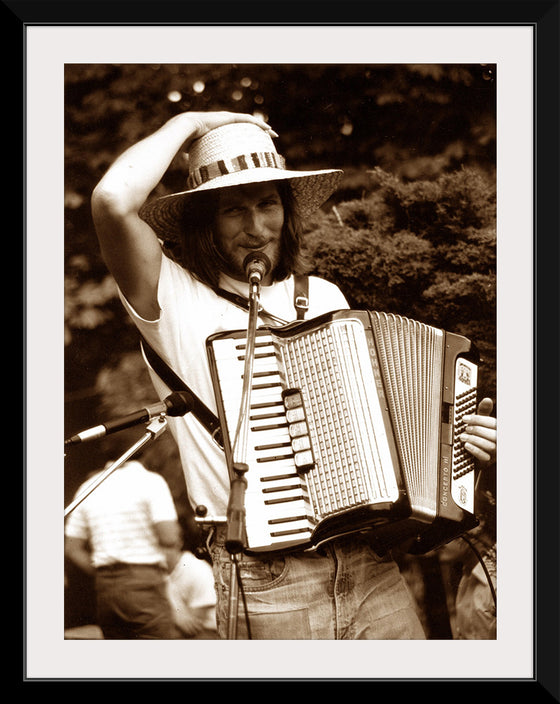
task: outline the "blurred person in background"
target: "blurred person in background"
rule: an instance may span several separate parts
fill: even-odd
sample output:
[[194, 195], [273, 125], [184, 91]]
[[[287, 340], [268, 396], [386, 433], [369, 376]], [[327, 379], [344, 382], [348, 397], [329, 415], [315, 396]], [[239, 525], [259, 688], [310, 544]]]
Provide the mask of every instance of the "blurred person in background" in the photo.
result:
[[492, 640], [497, 638], [497, 605], [496, 584], [497, 570], [496, 512], [496, 500], [492, 491], [488, 489], [479, 492], [478, 514], [480, 525], [467, 536], [463, 536], [463, 540], [468, 543], [470, 549], [464, 549], [464, 553], [461, 557], [462, 571], [455, 598], [456, 620], [456, 638], [462, 640]]
[[[164, 477], [146, 468], [140, 461], [132, 460], [125, 463], [106, 478], [67, 516], [65, 527], [65, 555], [73, 564], [94, 578], [97, 623], [105, 639], [174, 639], [180, 637], [175, 624], [167, 592], [167, 580], [170, 570], [179, 558], [181, 545], [180, 528], [173, 499]], [[98, 471], [81, 485], [74, 498], [82, 497], [98, 478]]]
[[[244, 263], [248, 255], [264, 253], [272, 265], [262, 279], [260, 324], [271, 324], [267, 312], [283, 324], [295, 319], [295, 274], [301, 273], [302, 220], [322, 206], [338, 186], [340, 170], [288, 171], [272, 140], [278, 136], [265, 121], [251, 115], [223, 112], [178, 114], [149, 136], [127, 149], [113, 164], [93, 191], [92, 213], [104, 260], [118, 285], [122, 303], [145, 340], [210, 409], [217, 410], [206, 350], [208, 336], [223, 330], [247, 329], [248, 312], [218, 293], [219, 289], [248, 298], [249, 287]], [[240, 619], [239, 638], [264, 639], [421, 639], [425, 637], [412, 597], [398, 567], [389, 554], [378, 556], [364, 532], [335, 538], [314, 551], [281, 551], [265, 556], [243, 554], [240, 569], [250, 628]], [[209, 516], [226, 516], [230, 481], [225, 455], [191, 413], [169, 421], [178, 446], [192, 506], [206, 506]], [[496, 427], [491, 399], [483, 399], [463, 438], [466, 449], [483, 464], [495, 459]], [[217, 621], [220, 637], [227, 638], [230, 557], [225, 546], [223, 525], [216, 528], [210, 544], [217, 594]], [[341, 291], [331, 282], [312, 276], [308, 278], [308, 319], [349, 306]], [[174, 158], [184, 151], [188, 154], [189, 176], [184, 192], [149, 200]], [[161, 398], [170, 391], [151, 369], [151, 378]], [[172, 251], [164, 245], [171, 240], [178, 246]]]
[[167, 580], [167, 593], [171, 604], [174, 620], [183, 638], [192, 639], [218, 639], [216, 620], [216, 596], [212, 569], [210, 565], [205, 559], [197, 557], [191, 550], [183, 549], [181, 553], [177, 556], [177, 560]]

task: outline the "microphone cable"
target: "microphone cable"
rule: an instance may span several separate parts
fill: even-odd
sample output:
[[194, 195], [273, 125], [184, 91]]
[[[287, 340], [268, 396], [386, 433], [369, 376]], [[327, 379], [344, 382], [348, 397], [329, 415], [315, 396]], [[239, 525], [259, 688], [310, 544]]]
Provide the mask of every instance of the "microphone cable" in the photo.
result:
[[497, 608], [497, 598], [495, 589], [490, 575], [487, 567], [480, 553], [471, 540], [464, 535], [460, 536], [469, 546], [473, 552], [480, 563], [486, 577], [487, 581], [492, 597], [494, 603], [494, 607]]

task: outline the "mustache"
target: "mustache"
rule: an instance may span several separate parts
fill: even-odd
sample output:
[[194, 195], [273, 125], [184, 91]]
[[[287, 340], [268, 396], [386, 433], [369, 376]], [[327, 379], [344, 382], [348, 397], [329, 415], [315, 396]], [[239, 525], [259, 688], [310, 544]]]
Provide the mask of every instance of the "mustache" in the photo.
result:
[[238, 243], [238, 246], [249, 250], [253, 250], [262, 249], [267, 246], [270, 242], [270, 240], [266, 238], [258, 238], [252, 237], [247, 241], [243, 240]]

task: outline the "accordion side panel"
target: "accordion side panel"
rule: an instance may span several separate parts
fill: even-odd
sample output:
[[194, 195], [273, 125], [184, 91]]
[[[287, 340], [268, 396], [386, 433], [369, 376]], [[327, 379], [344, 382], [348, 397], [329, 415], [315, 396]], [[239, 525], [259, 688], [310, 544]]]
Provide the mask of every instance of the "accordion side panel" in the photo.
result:
[[466, 451], [459, 437], [466, 427], [462, 419], [463, 415], [476, 413], [477, 402], [478, 356], [466, 338], [452, 333], [446, 333], [446, 354], [443, 385], [444, 407], [448, 409], [447, 426], [447, 430], [442, 441], [442, 478], [439, 495], [439, 512], [441, 516], [454, 520], [461, 520], [463, 512], [474, 515], [475, 471], [476, 465], [473, 456]]

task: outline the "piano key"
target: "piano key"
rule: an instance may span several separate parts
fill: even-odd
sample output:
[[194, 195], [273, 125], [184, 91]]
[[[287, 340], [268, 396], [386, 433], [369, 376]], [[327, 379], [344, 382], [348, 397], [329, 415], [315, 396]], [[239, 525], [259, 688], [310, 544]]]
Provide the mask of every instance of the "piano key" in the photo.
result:
[[275, 490], [279, 490], [297, 485], [303, 492], [306, 488], [302, 485], [301, 478], [292, 466], [292, 471], [280, 475], [276, 474], [268, 475], [263, 475], [259, 477], [258, 484], [254, 484], [255, 491], [260, 491], [264, 493], [269, 493]]
[[[274, 347], [274, 343], [271, 335], [266, 333], [261, 335], [257, 335], [255, 342], [255, 349], [266, 347]], [[242, 352], [247, 348], [246, 340], [242, 338], [238, 338], [237, 340], [234, 340], [234, 345], [236, 350]]]
[[[282, 451], [285, 447], [293, 450], [293, 444], [286, 440], [282, 442], [274, 442], [267, 444], [254, 445], [254, 449], [255, 453], [265, 453], [270, 450], [278, 450]], [[304, 449], [303, 447], [300, 449]]]
[[258, 409], [250, 408], [249, 422], [251, 426], [256, 428], [261, 427], [265, 428], [269, 425], [280, 425], [283, 427], [287, 425], [285, 414], [283, 413], [281, 408], [277, 406], [262, 406]]
[[[233, 350], [229, 356], [225, 348], [215, 355], [220, 365], [220, 371], [225, 368], [234, 369], [238, 369], [242, 373], [245, 366], [245, 357], [237, 354]], [[271, 370], [278, 369], [278, 359], [272, 347], [270, 350], [263, 350], [257, 353], [253, 357], [253, 369], [259, 368], [263, 370]]]
[[[254, 448], [270, 445], [287, 444], [290, 440], [288, 425], [280, 419], [263, 419], [249, 422], [249, 427], [251, 432], [252, 444]], [[281, 422], [273, 422], [277, 420]]]
[[263, 487], [261, 490], [265, 498], [265, 503], [272, 501], [279, 502], [291, 499], [292, 498], [304, 498], [303, 489], [300, 483], [292, 483], [281, 486], [277, 485]]
[[268, 390], [261, 390], [257, 392], [253, 392], [251, 395], [251, 401], [250, 408], [260, 411], [261, 415], [264, 413], [266, 408], [270, 408], [272, 412], [278, 412], [283, 410], [278, 404], [278, 394], [277, 389], [270, 389]]
[[[262, 503], [255, 512], [247, 517], [255, 524], [265, 529], [271, 525], [279, 525], [283, 522], [288, 523], [293, 523], [298, 521], [302, 524], [310, 525], [309, 515], [310, 515], [308, 503], [302, 500], [286, 502], [280, 504], [268, 504]], [[305, 516], [308, 518], [301, 518]]]
[[[276, 417], [272, 418], [268, 418], [256, 419], [250, 422], [250, 427], [252, 432], [258, 433], [270, 431], [274, 433], [278, 432], [280, 436], [283, 432], [283, 431], [288, 429], [288, 425], [283, 417]], [[255, 441], [259, 440], [256, 436]]]
[[255, 528], [253, 535], [254, 552], [265, 552], [268, 550], [276, 550], [298, 545], [308, 540], [311, 536], [311, 530], [304, 524], [299, 526], [296, 524], [289, 532], [279, 531], [275, 525], [272, 531], [266, 531], [262, 529]]
[[253, 438], [254, 444], [253, 446], [270, 444], [282, 442], [286, 442], [291, 438], [288, 426], [285, 422], [273, 423], [266, 419], [260, 422], [255, 421], [250, 423], [251, 432], [254, 433]]
[[256, 530], [263, 530], [266, 532], [276, 529], [281, 529], [288, 527], [298, 530], [302, 527], [310, 528], [311, 522], [309, 518], [304, 505], [300, 502], [294, 503], [288, 508], [293, 509], [289, 513], [287, 505], [283, 505], [283, 513], [275, 512], [276, 506], [263, 506], [259, 512], [260, 514], [258, 521], [261, 525], [260, 528], [255, 524]]
[[[281, 389], [280, 381], [276, 383], [256, 386], [251, 388], [251, 403], [267, 403], [265, 402], [275, 403], [281, 400]], [[228, 399], [228, 407], [237, 406], [242, 394], [242, 384], [241, 380], [237, 381], [231, 380], [224, 380], [222, 387], [222, 395], [224, 399]]]
[[304, 529], [310, 531], [311, 527], [311, 522], [306, 514], [302, 513], [294, 513], [293, 516], [288, 516], [276, 518], [274, 517], [269, 517], [265, 525], [265, 529], [271, 536], [275, 533], [278, 534], [282, 531], [291, 532], [298, 532]]
[[273, 532], [285, 531], [298, 532], [302, 529], [310, 530], [312, 525], [311, 521], [306, 513], [304, 507], [297, 505], [290, 515], [286, 514], [282, 515], [276, 515], [267, 511], [269, 507], [265, 507], [260, 519], [264, 523], [260, 529], [257, 526], [257, 530], [262, 530], [270, 536]]
[[268, 474], [262, 474], [260, 480], [263, 482], [275, 482], [283, 480], [293, 479], [298, 477], [297, 472], [292, 468], [288, 468], [288, 470], [282, 473]]
[[293, 495], [286, 497], [280, 501], [278, 495], [272, 497], [265, 494], [261, 496], [252, 496], [247, 501], [247, 505], [251, 506], [253, 511], [256, 511], [260, 516], [259, 521], [265, 524], [272, 520], [278, 521], [284, 519], [289, 519], [302, 514], [309, 515], [309, 503], [305, 497]]
[[[277, 405], [275, 405], [273, 398], [260, 396], [254, 409], [252, 404], [250, 407], [250, 425], [266, 429], [267, 426], [276, 425], [286, 426], [286, 420], [284, 415], [280, 414], [282, 409]], [[236, 424], [239, 416], [240, 409], [241, 397], [238, 397], [237, 401], [225, 408], [225, 413], [230, 424]], [[266, 418], [266, 414], [272, 415], [272, 418]]]
[[[241, 394], [243, 387], [243, 377], [237, 369], [228, 370], [227, 376], [220, 378], [220, 386], [225, 399], [230, 394], [236, 395]], [[276, 390], [281, 401], [281, 380], [280, 375], [266, 371], [266, 376], [253, 377], [253, 383], [251, 388], [256, 391], [269, 388], [276, 389]]]
[[292, 461], [289, 465], [279, 467], [277, 462], [275, 467], [271, 467], [272, 470], [280, 470], [267, 473], [260, 473], [257, 471], [260, 467], [256, 469], [250, 467], [247, 476], [248, 482], [247, 491], [258, 493], [269, 493], [276, 490], [280, 491], [289, 487], [298, 486], [303, 492], [305, 489]]
[[302, 514], [295, 514], [289, 517], [287, 516], [275, 519], [272, 518], [267, 521], [268, 525], [272, 527], [276, 525], [278, 526], [282, 526], [282, 524], [293, 524], [297, 522], [303, 523], [309, 525], [309, 516]]
[[294, 465], [294, 453], [290, 450], [286, 450], [283, 454], [277, 451], [269, 454], [267, 453], [259, 453], [259, 455], [256, 459], [256, 462], [262, 465], [267, 464], [275, 464], [281, 461], [288, 460]]
[[[293, 458], [292, 456], [272, 462], [259, 463], [256, 461], [257, 457], [253, 453], [249, 453], [248, 461], [249, 467], [249, 471], [247, 474], [251, 473], [251, 477], [254, 477], [259, 480], [263, 478], [271, 477], [279, 475], [285, 475], [294, 473], [296, 470]], [[251, 481], [250, 476], [247, 481]]]
[[266, 408], [275, 409], [279, 411], [283, 410], [283, 404], [280, 398], [272, 398], [268, 400], [263, 400], [263, 402], [259, 402], [252, 399], [251, 403], [250, 408], [255, 410], [256, 412], [265, 410]]
[[254, 491], [261, 494], [264, 501], [271, 503], [291, 500], [295, 498], [304, 500], [306, 497], [306, 490], [302, 485], [300, 481], [291, 479], [291, 481], [284, 480], [278, 483], [259, 483], [259, 487], [251, 487], [251, 492]]

